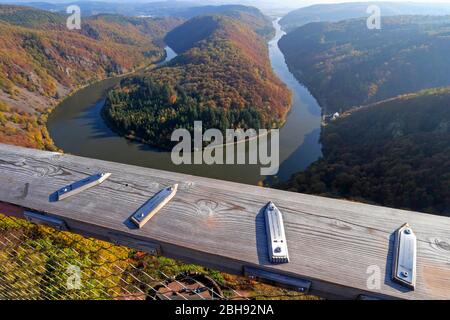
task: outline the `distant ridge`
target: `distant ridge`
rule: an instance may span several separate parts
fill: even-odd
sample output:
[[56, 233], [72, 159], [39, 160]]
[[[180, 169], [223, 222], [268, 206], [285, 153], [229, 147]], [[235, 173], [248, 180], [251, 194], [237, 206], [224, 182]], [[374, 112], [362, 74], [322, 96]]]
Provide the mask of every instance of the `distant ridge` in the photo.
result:
[[450, 61], [448, 53], [450, 52], [450, 16], [393, 16], [383, 18], [383, 28], [379, 30], [368, 30], [365, 19], [354, 19], [331, 23], [330, 22], [312, 23], [299, 28], [283, 37], [280, 42], [280, 47], [293, 74], [308, 87], [326, 113], [331, 113], [344, 111], [355, 106], [364, 105], [424, 89], [450, 85]]
[[372, 5], [376, 5], [380, 7], [382, 16], [407, 15], [443, 15], [450, 14], [450, 4], [442, 3], [422, 2], [424, 3], [408, 2], [403, 3], [395, 2], [357, 2], [353, 3], [325, 4], [314, 5], [296, 10], [291, 12], [281, 19], [280, 23], [284, 29], [289, 33], [299, 27], [312, 22], [335, 22], [349, 19], [360, 18], [370, 16], [367, 12], [368, 7]]

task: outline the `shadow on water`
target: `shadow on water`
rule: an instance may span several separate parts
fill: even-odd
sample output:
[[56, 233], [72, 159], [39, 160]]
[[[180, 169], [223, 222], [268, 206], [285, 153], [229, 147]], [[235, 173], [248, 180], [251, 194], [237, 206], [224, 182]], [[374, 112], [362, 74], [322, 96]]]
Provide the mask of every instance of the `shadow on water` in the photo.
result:
[[[279, 173], [278, 174], [278, 179], [281, 181], [285, 181], [291, 178], [292, 174], [297, 172], [304, 171], [310, 164], [318, 159], [322, 156], [322, 150], [321, 145], [316, 142], [320, 140], [321, 129], [315, 129], [310, 133], [305, 136], [304, 143], [286, 160], [281, 164]], [[295, 167], [297, 171], [293, 172], [292, 167]]]
[[95, 106], [84, 111], [77, 117], [76, 116], [76, 121], [78, 121], [82, 124], [80, 126], [84, 127], [89, 128], [89, 139], [101, 139], [113, 137], [116, 135], [113, 131], [108, 128], [104, 122], [98, 121], [98, 115], [101, 111], [105, 103], [106, 99], [102, 99], [94, 105]]
[[[88, 139], [95, 140], [117, 138], [118, 136], [106, 123], [105, 121], [99, 121], [99, 116], [102, 117], [101, 114], [104, 105], [107, 99], [103, 99], [96, 103], [94, 107], [88, 109], [80, 114], [76, 119], [80, 121], [80, 126], [84, 126], [88, 128], [87, 132], [89, 133]], [[134, 141], [124, 138], [120, 138], [126, 141], [129, 146], [133, 146], [137, 148], [141, 151], [149, 151], [161, 153], [167, 152], [166, 151], [150, 146], [150, 145]]]

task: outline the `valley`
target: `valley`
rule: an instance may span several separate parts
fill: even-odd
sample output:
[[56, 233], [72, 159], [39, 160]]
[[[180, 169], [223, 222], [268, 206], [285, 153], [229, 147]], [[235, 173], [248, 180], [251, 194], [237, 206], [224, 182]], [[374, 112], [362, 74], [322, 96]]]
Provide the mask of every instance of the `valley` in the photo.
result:
[[[432, 182], [426, 182], [428, 187], [419, 187], [418, 167], [410, 164], [412, 154], [386, 155], [388, 137], [381, 137], [385, 129], [405, 124], [408, 111], [397, 115], [396, 122], [385, 123], [386, 108], [371, 107], [371, 117], [379, 119], [368, 138], [361, 132], [358, 137], [344, 136], [344, 128], [351, 122], [357, 127], [367, 127], [357, 115], [359, 107], [387, 99], [404, 102], [409, 93], [449, 84], [447, 60], [444, 53], [446, 47], [447, 17], [392, 16], [385, 19], [383, 51], [377, 50], [379, 31], [369, 32], [364, 26], [364, 20], [315, 23], [300, 27], [285, 36], [278, 22], [274, 22], [276, 33], [268, 26], [272, 22], [257, 11], [233, 7], [216, 9], [220, 16], [210, 14], [211, 8], [204, 9], [208, 14], [184, 21], [180, 18], [170, 18], [137, 20], [111, 15], [90, 16], [88, 34], [97, 41], [111, 41], [111, 29], [118, 45], [124, 45], [121, 36], [125, 30], [144, 34], [150, 30], [159, 30], [149, 41], [138, 45], [155, 51], [147, 58], [125, 66], [116, 63], [113, 69], [105, 67], [100, 75], [90, 74], [86, 79], [94, 80], [129, 71], [150, 63], [154, 66], [127, 77], [115, 77], [89, 85], [64, 101], [49, 117], [42, 107], [20, 112], [20, 97], [14, 104], [5, 98], [0, 106], [3, 141], [53, 150], [57, 149], [84, 156], [171, 171], [253, 184], [276, 185], [289, 190], [349, 199], [435, 213], [447, 212], [448, 200], [445, 194], [437, 195]], [[276, 177], [260, 176], [260, 165], [179, 165], [172, 164], [170, 134], [177, 126], [190, 128], [200, 114], [205, 127], [232, 128], [280, 128], [280, 170]], [[383, 156], [390, 167], [406, 166], [411, 172], [407, 174], [412, 196], [407, 196], [390, 184], [397, 171], [374, 169]], [[419, 128], [391, 144], [391, 149], [409, 145], [409, 136], [426, 136]], [[66, 88], [65, 94], [84, 84], [80, 79], [68, 84], [54, 72], [59, 88]], [[342, 119], [330, 122], [321, 130], [321, 113], [328, 114], [341, 113]], [[55, 106], [59, 99], [41, 88], [37, 92], [25, 87], [27, 91], [38, 93]], [[46, 14], [41, 18], [49, 24], [61, 22], [56, 16]], [[437, 155], [420, 152], [424, 155], [414, 160], [426, 162]], [[11, 19], [3, 24], [20, 23], [20, 18]], [[166, 63], [156, 66], [156, 62], [167, 55]], [[390, 197], [378, 190], [380, 186], [389, 191]], [[144, 98], [146, 90], [159, 93]], [[426, 175], [432, 177], [441, 171], [433, 170]], [[171, 46], [161, 53], [164, 41]], [[410, 198], [423, 199], [412, 204]], [[377, 150], [375, 154], [366, 150], [361, 148]], [[220, 61], [217, 65], [205, 61]], [[446, 158], [446, 151], [439, 155]], [[267, 51], [265, 43], [270, 39]], [[425, 112], [417, 111], [425, 118]], [[245, 149], [246, 155], [253, 150]]]
[[[260, 176], [260, 165], [185, 165], [177, 166], [171, 162], [171, 153], [137, 141], [128, 140], [117, 134], [107, 126], [101, 116], [101, 111], [106, 101], [107, 92], [122, 80], [117, 78], [91, 85], [65, 100], [49, 117], [48, 128], [58, 148], [70, 153], [93, 158], [165, 170], [252, 184], [257, 184], [265, 181], [268, 177]], [[286, 180], [293, 174], [304, 169], [310, 164], [321, 156], [321, 146], [319, 142], [321, 119], [320, 107], [305, 87], [301, 86], [288, 69], [283, 55], [278, 46], [278, 41], [284, 34], [276, 21], [275, 23], [276, 35], [269, 43], [268, 53], [272, 67], [275, 73], [287, 86], [293, 92], [293, 101], [292, 106], [280, 133], [280, 166], [279, 179]], [[174, 68], [170, 64], [166, 68]]]
[[[420, 139], [444, 128], [447, 114], [442, 115], [444, 122], [425, 132], [419, 127], [401, 137], [383, 136], [385, 132], [405, 125], [440, 110], [416, 109], [414, 118], [408, 118], [411, 112], [396, 113], [396, 121], [386, 121], [395, 110], [407, 105], [426, 101], [438, 108], [436, 101], [414, 92], [450, 85], [448, 58], [448, 17], [390, 16], [384, 19], [385, 30], [367, 30], [364, 19], [306, 24], [285, 35], [277, 20], [274, 24], [257, 10], [239, 6], [209, 7], [185, 11], [184, 17], [137, 18], [103, 14], [89, 17], [83, 30], [70, 34], [72, 43], [47, 30], [55, 28], [68, 37], [62, 25], [63, 15], [3, 5], [0, 26], [9, 32], [1, 33], [11, 52], [2, 54], [0, 121], [2, 125], [0, 141], [49, 150], [60, 150], [84, 156], [171, 171], [253, 184], [278, 185], [294, 191], [337, 197], [435, 213], [448, 213], [448, 196], [435, 191], [446, 187], [421, 178], [418, 161], [426, 163], [435, 157], [446, 159], [447, 151], [418, 151], [421, 157], [392, 151], [411, 145], [411, 137]], [[200, 116], [206, 128], [280, 128], [280, 170], [276, 177], [261, 177], [259, 165], [213, 165], [177, 166], [172, 163], [170, 155], [170, 134], [177, 126], [192, 128], [193, 122]], [[399, 172], [380, 165], [381, 158], [391, 168], [402, 167], [410, 188], [409, 196], [391, 181]], [[339, 112], [342, 118], [330, 122], [321, 130], [321, 113], [328, 115]], [[357, 128], [372, 128], [354, 136], [343, 134], [350, 123], [354, 126], [351, 132], [357, 132]], [[47, 122], [49, 112], [68, 94], [84, 86], [51, 113]], [[426, 177], [445, 176], [443, 171], [433, 170]], [[446, 94], [439, 91], [442, 105], [447, 106]], [[81, 53], [82, 60], [70, 58], [74, 52]], [[418, 141], [413, 145], [419, 149], [425, 146]], [[389, 191], [389, 196], [378, 189], [382, 187]], [[16, 74], [13, 83], [7, 74]], [[76, 51], [75, 43], [86, 51]], [[156, 65], [166, 55], [166, 63]], [[146, 70], [132, 72], [146, 65]], [[189, 18], [196, 11], [200, 16]], [[116, 77], [128, 73], [127, 77]]]
[[[268, 17], [256, 8], [239, 5], [198, 5], [176, 1], [148, 4], [80, 2], [84, 12], [82, 29], [70, 31], [66, 28], [65, 4], [32, 3], [35, 8], [0, 4], [0, 142], [76, 155], [96, 159], [167, 171], [162, 184], [181, 173], [222, 180], [224, 194], [235, 187], [227, 181], [382, 206], [381, 213], [397, 208], [450, 217], [450, 14], [450, 6], [380, 2], [383, 13], [381, 30], [368, 30], [366, 20], [368, 3], [316, 5], [295, 10], [283, 17]], [[191, 271], [207, 275], [225, 291], [228, 298], [236, 294], [261, 299], [276, 298], [310, 299], [306, 295], [264, 285], [254, 280], [230, 275], [204, 267], [191, 265], [69, 233], [59, 232], [0, 214], [0, 236], [23, 234], [17, 241], [44, 243], [48, 257], [43, 255], [35, 275], [40, 288], [37, 297], [52, 290], [65, 291], [64, 282], [53, 281], [66, 275], [65, 262], [76, 263], [82, 259], [90, 278], [97, 279], [81, 290], [88, 298], [148, 298], [152, 290], [143, 285]], [[268, 129], [268, 143], [274, 141], [270, 130], [279, 129], [279, 171], [275, 176], [262, 175], [260, 164], [177, 164], [173, 161], [171, 133], [181, 128], [193, 133], [194, 121], [202, 120], [204, 130], [214, 128], [223, 134], [228, 129]], [[263, 222], [252, 216], [256, 202], [277, 191], [253, 187], [238, 204], [239, 209], [229, 208], [231, 194], [221, 197], [204, 196], [203, 188], [191, 189], [187, 182], [180, 194], [197, 193], [194, 198], [177, 198], [181, 214], [187, 204], [197, 211], [178, 228], [172, 228], [172, 223], [180, 217], [176, 214], [163, 222], [168, 226], [163, 247], [176, 230], [190, 230], [198, 241], [206, 228], [214, 239], [224, 240], [217, 231], [230, 225], [231, 212], [240, 212], [236, 219], [240, 224], [244, 216], [251, 232], [246, 239], [257, 240], [248, 250], [263, 266], [260, 249]], [[319, 245], [334, 251], [334, 246], [344, 244], [350, 253], [362, 251], [359, 242], [347, 241], [367, 226], [353, 220], [359, 211], [348, 210], [344, 202], [338, 214], [325, 212], [327, 199], [305, 196], [301, 203], [309, 208], [300, 214], [309, 221], [293, 224], [296, 208], [288, 208], [288, 199], [283, 207], [289, 232], [316, 242], [318, 229], [331, 230]], [[5, 275], [12, 274], [11, 283], [21, 284], [28, 276], [16, 273], [15, 265], [22, 269], [23, 257], [36, 255], [37, 249], [29, 245], [20, 254], [2, 255]], [[133, 204], [157, 188], [113, 181], [118, 185], [116, 192], [126, 194]], [[306, 252], [320, 263], [328, 262], [326, 255], [318, 257], [310, 243], [288, 239], [294, 259]], [[389, 252], [390, 231], [368, 224], [367, 231]], [[230, 144], [239, 151], [237, 156], [246, 159], [260, 151], [242, 141]], [[323, 270], [317, 273], [327, 286], [330, 280]], [[190, 150], [194, 158], [204, 150]], [[153, 172], [146, 181], [154, 184]], [[346, 258], [329, 255], [338, 262]], [[374, 220], [379, 227], [385, 220]], [[290, 193], [287, 197], [304, 197]], [[142, 292], [138, 297], [129, 292]], [[65, 168], [57, 162], [57, 170]]]
[[448, 23], [450, 16], [393, 16], [383, 18], [383, 28], [379, 30], [368, 30], [365, 19], [356, 19], [337, 22], [324, 22], [307, 24], [291, 32], [280, 41], [280, 47], [285, 54], [290, 69], [299, 81], [304, 82], [320, 103], [323, 113], [328, 116], [321, 133], [323, 157], [305, 170], [292, 176], [289, 182], [277, 185], [282, 189], [391, 207], [443, 215], [450, 215], [449, 178], [450, 143], [448, 127], [450, 106], [449, 91], [450, 79]]
[[65, 17], [62, 15], [24, 7], [0, 5], [0, 41], [3, 45], [0, 49], [0, 93], [2, 126], [0, 132], [0, 142], [17, 144], [25, 146], [51, 150], [55, 148], [46, 130], [45, 125], [48, 114], [63, 98], [82, 87], [111, 76], [127, 73], [159, 61], [164, 58], [164, 47], [161, 41], [168, 31], [182, 22], [178, 19], [171, 18], [143, 19], [110, 15], [97, 15], [84, 21], [84, 29], [71, 31], [65, 27]]
[[[0, 108], [0, 121], [4, 135], [0, 141], [35, 148], [58, 150], [83, 156], [87, 152], [93, 157], [102, 159], [155, 167], [165, 166], [170, 169], [170, 154], [148, 145], [128, 140], [112, 131], [106, 124], [100, 113], [110, 92], [124, 81], [157, 75], [155, 71], [159, 68], [168, 75], [174, 70], [172, 62], [178, 55], [162, 41], [168, 32], [184, 22], [178, 19], [166, 18], [132, 18], [113, 15], [90, 16], [81, 39], [89, 38], [89, 43], [83, 43], [87, 52], [94, 54], [109, 50], [109, 42], [113, 46], [117, 40], [117, 60], [105, 55], [104, 60], [111, 59], [112, 69], [103, 66], [100, 61], [80, 58], [80, 65], [73, 65], [73, 76], [59, 95], [44, 95], [41, 89], [38, 93], [16, 81], [13, 86], [37, 96], [44, 96], [42, 107], [26, 103], [25, 99], [16, 99], [16, 105], [1, 103]], [[112, 245], [72, 234], [58, 233], [50, 235], [47, 230], [25, 223], [21, 224], [0, 214], [0, 229], [5, 230], [13, 229], [24, 234], [33, 233], [33, 240], [46, 243], [47, 253], [51, 255], [51, 262], [60, 265], [73, 261], [66, 253], [70, 250], [80, 250], [89, 263], [82, 265], [87, 272], [109, 274], [106, 278], [95, 279], [95, 283], [88, 283], [94, 290], [80, 290], [69, 297], [102, 298], [112, 297], [119, 299], [128, 292], [125, 287], [123, 292], [115, 288], [125, 281], [149, 281], [144, 275], [150, 275], [156, 279], [161, 278], [160, 272], [173, 276], [187, 270], [201, 272], [209, 275], [222, 286], [233, 287], [245, 296], [282, 296], [286, 298], [303, 299], [308, 297], [197, 266], [185, 265], [163, 257], [157, 258], [125, 248], [114, 246], [109, 250], [97, 249]], [[256, 68], [262, 60], [258, 77], [249, 79], [255, 82], [255, 87], [264, 86], [259, 92], [264, 99], [270, 95], [273, 86], [280, 91], [279, 113], [267, 113], [267, 117], [274, 116], [275, 122], [285, 122], [285, 128], [300, 131], [299, 138], [287, 142], [286, 157], [301, 146], [303, 130], [316, 129], [320, 124], [320, 118], [317, 114], [318, 106], [310, 102], [309, 108], [315, 111], [315, 122], [301, 127], [296, 127], [294, 122], [285, 119], [289, 109], [297, 117], [306, 112], [304, 106], [297, 102], [291, 107], [290, 95], [286, 85], [276, 77], [276, 71], [287, 73], [293, 79], [284, 63], [284, 58], [276, 44], [283, 34], [278, 26], [276, 36], [270, 20], [261, 15], [263, 19], [255, 21], [242, 32], [242, 24], [237, 22], [231, 22], [231, 32], [238, 31], [245, 38], [233, 39], [239, 50], [246, 50], [245, 45], [256, 45], [257, 51], [248, 51], [254, 55], [239, 61]], [[258, 177], [258, 168], [238, 167], [217, 170], [205, 166], [201, 168], [183, 167], [193, 174], [210, 176], [256, 184], [266, 177]], [[46, 143], [40, 143], [36, 135], [27, 136], [27, 141], [19, 140], [21, 132], [7, 132], [12, 118], [20, 114], [20, 107], [34, 106], [29, 111], [31, 116], [37, 118], [36, 128], [43, 131], [47, 139]], [[23, 24], [33, 20], [23, 18], [23, 14], [44, 19], [49, 16], [60, 24], [63, 18], [56, 14], [14, 7], [13, 12], [20, 11], [19, 18], [14, 14], [1, 17], [9, 24], [16, 20]], [[44, 63], [55, 64], [56, 72], [52, 74], [58, 87], [65, 76], [58, 63], [73, 63], [64, 53], [59, 58]], [[39, 265], [49, 279], [64, 277], [64, 268], [47, 268], [48, 258], [44, 256]], [[39, 273], [36, 280], [42, 290], [35, 294], [37, 298], [44, 296], [53, 287], [44, 282]], [[153, 24], [152, 36], [142, 34], [143, 38], [135, 42], [129, 37]], [[224, 17], [226, 23], [236, 15], [245, 21], [248, 17], [245, 13], [234, 14]], [[5, 257], [4, 264], [12, 265], [18, 263], [18, 257]], [[52, 44], [54, 33], [43, 31], [39, 36], [46, 36]], [[71, 50], [75, 50], [77, 42], [71, 44], [71, 38], [65, 34]], [[172, 40], [171, 45], [179, 51], [182, 59], [182, 50], [177, 46], [178, 40]], [[52, 284], [61, 291], [65, 291], [64, 282]], [[248, 90], [247, 94], [238, 100], [245, 103], [252, 92]], [[280, 68], [272, 70], [269, 55]], [[246, 89], [248, 74], [244, 74], [242, 90]], [[36, 65], [43, 69], [48, 64], [41, 64], [42, 60], [38, 58]], [[23, 121], [25, 135], [31, 122]], [[24, 280], [19, 274], [13, 281], [19, 283]], [[241, 77], [240, 72], [233, 70], [232, 76]], [[226, 49], [229, 44], [228, 39], [221, 41]], [[231, 46], [227, 52], [234, 54], [237, 50]], [[269, 50], [266, 42], [274, 37]], [[100, 267], [90, 261], [103, 261]], [[29, 248], [23, 254], [32, 254], [33, 250]], [[99, 74], [92, 71], [95, 67], [99, 68]], [[42, 22], [36, 22], [36, 27], [40, 27]], [[17, 28], [31, 28], [31, 26], [21, 26]], [[114, 288], [110, 290], [107, 286], [112, 284]], [[207, 50], [216, 50], [215, 45]], [[234, 62], [234, 68], [241, 68]], [[136, 274], [131, 280], [130, 273]], [[295, 172], [299, 167], [295, 167], [291, 172]], [[46, 54], [45, 48], [39, 49]], [[307, 91], [303, 88], [308, 101]], [[181, 171], [177, 167], [172, 171]]]
[[201, 119], [204, 129], [217, 128], [224, 133], [226, 129], [269, 129], [278, 128], [284, 123], [291, 104], [290, 93], [285, 85], [276, 77], [271, 68], [266, 41], [251, 30], [262, 24], [272, 25], [270, 20], [261, 17], [261, 23], [256, 17], [245, 22], [224, 16], [205, 15], [192, 19], [168, 33], [166, 43], [180, 55], [169, 63], [147, 73], [142, 77], [131, 77], [121, 82], [120, 87], [111, 91], [108, 95], [104, 111], [104, 115], [110, 125], [124, 135], [137, 138], [156, 147], [170, 151], [176, 145], [171, 140], [171, 134], [177, 128], [187, 128], [192, 134], [194, 121]]

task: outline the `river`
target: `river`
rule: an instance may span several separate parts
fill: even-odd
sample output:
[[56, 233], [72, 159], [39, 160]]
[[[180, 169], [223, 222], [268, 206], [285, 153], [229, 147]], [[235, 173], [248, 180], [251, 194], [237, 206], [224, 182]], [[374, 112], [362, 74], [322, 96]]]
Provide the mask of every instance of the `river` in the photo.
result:
[[[262, 181], [269, 181], [268, 177], [260, 176], [260, 165], [173, 165], [169, 152], [162, 151], [144, 144], [130, 141], [116, 134], [106, 126], [100, 114], [102, 108], [104, 104], [107, 91], [119, 83], [122, 77], [117, 77], [98, 82], [80, 90], [66, 99], [53, 111], [49, 117], [47, 125], [49, 132], [56, 145], [66, 153], [103, 160], [201, 176], [250, 184], [256, 184]], [[286, 64], [284, 56], [278, 46], [278, 42], [284, 34], [277, 20], [273, 22], [276, 29], [276, 36], [269, 43], [269, 49], [272, 66], [276, 74], [287, 85], [294, 95], [293, 105], [284, 126], [280, 131], [280, 170], [277, 178], [282, 181], [289, 178], [292, 174], [303, 170], [321, 156], [321, 146], [319, 142], [321, 126], [321, 109], [317, 102], [304, 86], [300, 84], [290, 72]], [[176, 55], [170, 48], [166, 48], [167, 56], [166, 62], [172, 60]]]

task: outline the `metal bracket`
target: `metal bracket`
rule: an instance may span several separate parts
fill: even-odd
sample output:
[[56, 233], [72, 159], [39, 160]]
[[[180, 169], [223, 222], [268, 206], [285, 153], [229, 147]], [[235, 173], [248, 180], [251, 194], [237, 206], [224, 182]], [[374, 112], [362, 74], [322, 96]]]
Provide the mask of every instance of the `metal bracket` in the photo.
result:
[[283, 218], [280, 210], [276, 207], [274, 203], [270, 202], [265, 209], [265, 219], [268, 242], [269, 254], [269, 258], [272, 263], [289, 263], [289, 256], [286, 239]]
[[271, 284], [274, 284], [280, 286], [303, 293], [308, 293], [312, 285], [311, 281], [290, 276], [284, 275], [279, 273], [275, 273], [267, 271], [253, 267], [244, 266], [244, 275], [250, 278], [254, 279]]
[[32, 223], [40, 225], [45, 225], [61, 231], [67, 231], [69, 230], [65, 221], [58, 218], [49, 216], [39, 213], [29, 211], [25, 211], [24, 214], [26, 220]]
[[57, 191], [58, 201], [60, 201], [89, 189], [98, 185], [102, 183], [110, 177], [112, 173], [98, 173], [82, 180], [76, 182], [70, 185], [64, 187]]
[[160, 245], [156, 243], [143, 240], [125, 235], [117, 233], [112, 233], [108, 233], [108, 235], [111, 243], [117, 245], [135, 249], [148, 253], [154, 256], [159, 256], [161, 253], [161, 249]]
[[137, 227], [141, 228], [159, 211], [174, 197], [176, 193], [178, 188], [177, 183], [174, 186], [163, 189], [154, 196], [146, 203], [136, 212], [135, 212], [131, 218], [131, 220]]
[[395, 245], [393, 263], [393, 280], [413, 290], [415, 289], [416, 281], [416, 270], [417, 248], [417, 239], [414, 233], [408, 224], [404, 224], [396, 233]]

